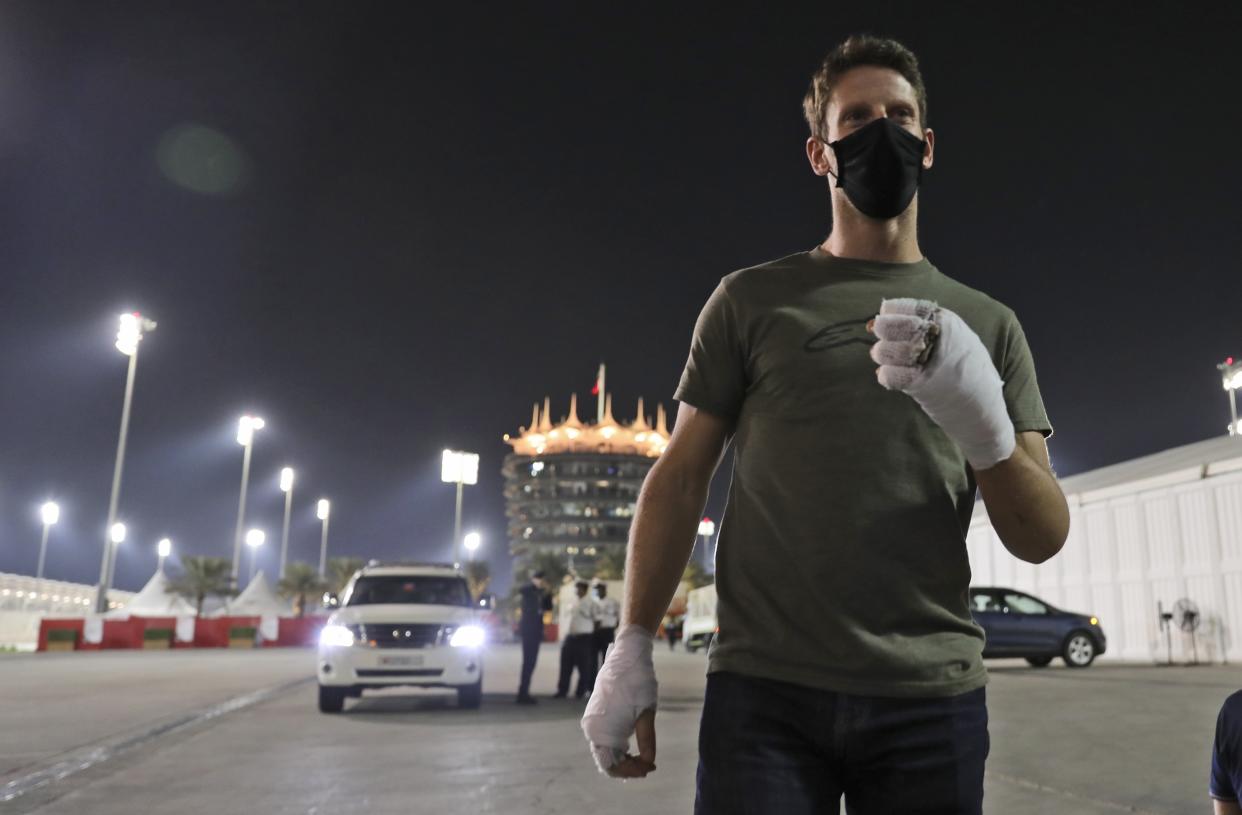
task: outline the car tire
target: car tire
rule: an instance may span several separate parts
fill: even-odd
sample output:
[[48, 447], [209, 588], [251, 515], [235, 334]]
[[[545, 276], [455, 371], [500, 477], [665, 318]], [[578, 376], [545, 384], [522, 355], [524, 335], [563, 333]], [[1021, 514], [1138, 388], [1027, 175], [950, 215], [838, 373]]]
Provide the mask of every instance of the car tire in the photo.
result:
[[1062, 651], [1062, 658], [1067, 666], [1073, 668], [1085, 668], [1091, 665], [1095, 658], [1097, 650], [1095, 642], [1087, 632], [1080, 630], [1072, 632], [1066, 639]]
[[1041, 656], [1039, 657], [1029, 657], [1025, 659], [1032, 667], [1047, 667], [1051, 662], [1053, 658], [1052, 656]]
[[346, 696], [348, 689], [344, 688], [331, 687], [327, 687], [320, 685], [319, 689], [318, 706], [321, 713], [338, 713], [342, 712]]
[[458, 700], [458, 707], [462, 709], [477, 709], [481, 706], [482, 698], [482, 677], [475, 683], [470, 685], [458, 686], [457, 690]]

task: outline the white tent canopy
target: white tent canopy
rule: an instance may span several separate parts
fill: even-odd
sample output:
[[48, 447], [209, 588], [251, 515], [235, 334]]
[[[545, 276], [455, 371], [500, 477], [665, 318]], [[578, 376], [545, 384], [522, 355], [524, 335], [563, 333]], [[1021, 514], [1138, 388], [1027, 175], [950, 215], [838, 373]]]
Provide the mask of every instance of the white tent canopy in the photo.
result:
[[169, 580], [161, 568], [154, 574], [143, 588], [124, 605], [103, 615], [108, 619], [124, 619], [131, 616], [152, 617], [178, 617], [195, 615], [195, 608], [181, 596], [169, 591]]
[[209, 616], [262, 616], [266, 615], [287, 616], [292, 614], [291, 606], [276, 596], [262, 571], [260, 570], [241, 593]]

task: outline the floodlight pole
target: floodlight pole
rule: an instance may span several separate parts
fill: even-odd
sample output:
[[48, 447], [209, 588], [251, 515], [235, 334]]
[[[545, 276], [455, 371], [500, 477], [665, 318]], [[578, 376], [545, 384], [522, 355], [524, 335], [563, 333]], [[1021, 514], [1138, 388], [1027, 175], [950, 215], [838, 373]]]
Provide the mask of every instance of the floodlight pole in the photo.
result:
[[49, 536], [50, 524], [44, 522], [42, 526], [42, 533], [37, 571], [36, 576], [38, 580], [43, 578], [46, 551]]
[[135, 344], [129, 357], [129, 361], [118, 444], [115, 460], [105, 533], [105, 542], [101, 565], [100, 579], [95, 602], [95, 612], [101, 614], [108, 610], [107, 595], [111, 587], [115, 567], [116, 547], [111, 538], [111, 531], [115, 522], [118, 508], [127, 438], [138, 355], [138, 344]]
[[285, 508], [282, 529], [282, 537], [278, 575], [278, 579], [283, 579], [285, 576], [290, 527], [292, 495], [293, 489], [292, 479], [290, 476], [288, 485], [288, 489], [284, 490], [285, 494]]
[[326, 561], [329, 525], [329, 518], [325, 517], [322, 521], [321, 542], [321, 550], [319, 564], [319, 576], [322, 581], [326, 576]]
[[240, 563], [247, 490], [253, 442], [252, 438], [244, 444], [243, 465], [235, 533], [235, 543], [231, 574], [235, 586], [239, 577]]
[[460, 563], [461, 559], [460, 554], [463, 492], [463, 482], [459, 480], [456, 483], [456, 498], [455, 513], [454, 536], [454, 564]]

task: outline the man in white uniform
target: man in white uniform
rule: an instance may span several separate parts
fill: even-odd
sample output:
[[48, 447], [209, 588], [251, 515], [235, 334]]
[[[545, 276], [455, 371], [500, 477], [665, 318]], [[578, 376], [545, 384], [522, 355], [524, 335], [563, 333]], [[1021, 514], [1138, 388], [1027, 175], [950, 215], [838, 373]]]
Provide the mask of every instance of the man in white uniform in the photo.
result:
[[566, 698], [574, 669], [578, 670], [578, 680], [574, 696], [580, 699], [591, 692], [596, 672], [594, 660], [594, 637], [597, 614], [595, 600], [588, 595], [589, 583], [580, 579], [575, 585], [577, 596], [570, 613], [569, 627], [562, 644], [558, 688], [554, 698]]

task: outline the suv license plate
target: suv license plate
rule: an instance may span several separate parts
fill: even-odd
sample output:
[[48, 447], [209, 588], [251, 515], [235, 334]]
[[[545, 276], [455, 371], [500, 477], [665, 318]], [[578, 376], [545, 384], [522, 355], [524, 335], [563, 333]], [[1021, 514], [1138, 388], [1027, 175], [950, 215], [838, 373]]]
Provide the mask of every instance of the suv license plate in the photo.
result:
[[423, 656], [381, 656], [378, 663], [383, 666], [414, 667], [423, 665]]

